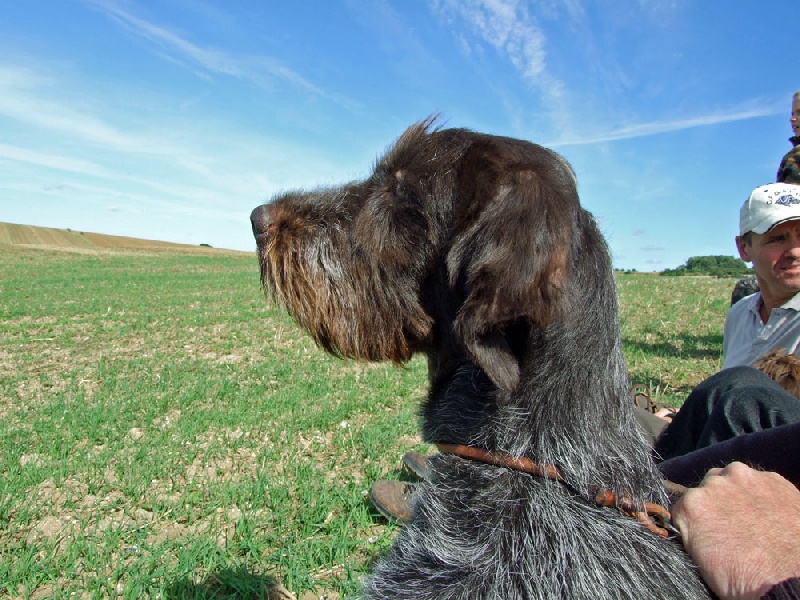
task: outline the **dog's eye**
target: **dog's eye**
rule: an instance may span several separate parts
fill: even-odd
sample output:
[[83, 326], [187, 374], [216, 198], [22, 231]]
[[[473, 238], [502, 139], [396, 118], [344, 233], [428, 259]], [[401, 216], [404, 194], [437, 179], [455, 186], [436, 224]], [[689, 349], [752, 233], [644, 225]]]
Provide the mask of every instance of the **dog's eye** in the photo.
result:
[[404, 201], [408, 200], [408, 195], [409, 191], [408, 187], [401, 182], [397, 181], [389, 185], [384, 188], [384, 194], [393, 201]]

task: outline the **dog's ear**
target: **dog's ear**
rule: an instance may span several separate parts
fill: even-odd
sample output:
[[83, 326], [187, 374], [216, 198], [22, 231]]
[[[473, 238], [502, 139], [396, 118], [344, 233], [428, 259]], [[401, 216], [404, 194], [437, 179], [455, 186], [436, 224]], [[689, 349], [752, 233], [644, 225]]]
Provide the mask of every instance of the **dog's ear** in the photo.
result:
[[578, 201], [573, 178], [557, 183], [551, 178], [545, 179], [534, 170], [522, 170], [503, 175], [487, 184], [479, 182], [474, 186], [475, 196], [469, 203], [468, 216], [463, 218], [463, 226], [456, 225], [455, 239], [447, 258], [451, 291], [465, 295], [454, 324], [455, 332], [470, 356], [500, 389], [510, 393], [518, 386], [520, 375], [520, 354], [524, 348], [525, 339], [517, 339], [532, 326], [544, 326], [561, 317], [570, 242], [572, 238]]

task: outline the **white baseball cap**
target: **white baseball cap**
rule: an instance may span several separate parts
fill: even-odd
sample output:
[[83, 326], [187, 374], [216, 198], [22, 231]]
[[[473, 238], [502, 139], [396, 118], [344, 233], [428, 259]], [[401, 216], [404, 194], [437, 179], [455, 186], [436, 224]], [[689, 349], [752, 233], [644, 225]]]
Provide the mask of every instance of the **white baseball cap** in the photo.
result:
[[773, 183], [756, 188], [742, 206], [740, 212], [740, 235], [750, 232], [761, 234], [766, 233], [781, 223], [792, 220], [800, 220], [800, 185], [784, 183]]

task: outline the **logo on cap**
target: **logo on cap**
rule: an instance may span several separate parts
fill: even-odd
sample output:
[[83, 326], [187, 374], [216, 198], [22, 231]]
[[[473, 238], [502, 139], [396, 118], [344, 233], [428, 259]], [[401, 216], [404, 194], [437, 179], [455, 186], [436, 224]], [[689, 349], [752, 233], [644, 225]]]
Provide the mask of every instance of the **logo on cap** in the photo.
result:
[[793, 205], [800, 204], [800, 199], [795, 197], [790, 194], [786, 194], [781, 196], [773, 202], [783, 206], [789, 206]]

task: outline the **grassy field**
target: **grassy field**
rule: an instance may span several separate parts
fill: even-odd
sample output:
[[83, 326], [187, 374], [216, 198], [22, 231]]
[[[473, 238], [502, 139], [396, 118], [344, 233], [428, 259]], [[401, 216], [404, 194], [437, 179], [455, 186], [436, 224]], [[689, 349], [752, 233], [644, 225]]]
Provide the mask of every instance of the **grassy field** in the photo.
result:
[[[259, 287], [256, 259], [253, 255], [108, 252], [71, 253], [0, 246], [0, 547], [0, 597], [26, 598], [109, 597], [136, 598], [340, 598], [352, 593], [374, 557], [388, 546], [396, 530], [371, 508], [365, 494], [374, 479], [402, 476], [399, 458], [408, 449], [428, 450], [417, 437], [416, 404], [425, 392], [425, 364], [418, 357], [405, 368], [339, 361], [323, 354], [282, 312], [268, 306]], [[625, 348], [633, 382], [646, 384], [657, 398], [677, 406], [692, 386], [719, 368], [722, 326], [733, 281], [627, 274], [618, 276]]]

